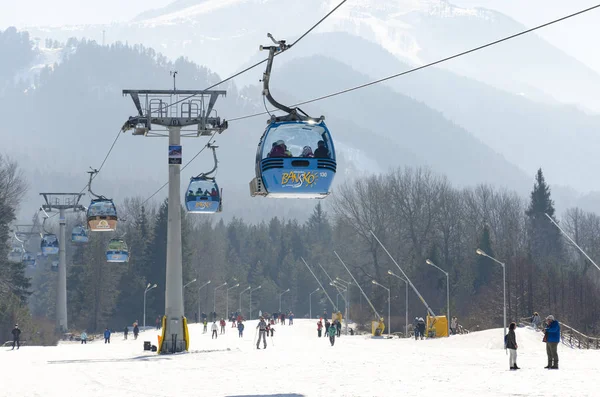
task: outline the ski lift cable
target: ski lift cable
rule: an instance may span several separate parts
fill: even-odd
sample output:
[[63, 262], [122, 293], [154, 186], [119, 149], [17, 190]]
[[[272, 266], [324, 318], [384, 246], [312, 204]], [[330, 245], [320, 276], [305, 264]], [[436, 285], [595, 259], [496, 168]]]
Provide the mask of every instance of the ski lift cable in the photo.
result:
[[[431, 67], [484, 49], [521, 36], [580, 15], [596, 9], [600, 7], [600, 3], [591, 7], [585, 9], [545, 23], [503, 38], [479, 46], [420, 66], [367, 83], [356, 86], [308, 100], [292, 105], [292, 107], [297, 107], [303, 105], [312, 103], [351, 92], [387, 81]], [[268, 114], [268, 109], [267, 111], [229, 119], [228, 122], [237, 121]], [[275, 108], [273, 112], [277, 111]]]
[[[290, 49], [303, 39], [315, 29], [346, 2], [348, 0], [342, 0], [341, 2], [303, 34], [293, 43], [286, 48]], [[212, 85], [204, 89], [204, 91], [210, 90], [243, 74], [268, 61], [268, 57], [262, 60], [246, 68], [241, 71], [236, 73], [231, 76]], [[193, 94], [178, 100], [159, 109], [161, 111], [185, 101], [191, 98], [196, 96], [198, 94]], [[275, 54], [276, 56], [284, 52], [284, 50]]]
[[86, 183], [86, 184], [81, 190], [79, 193], [83, 193], [88, 187], [89, 183], [91, 183], [100, 172], [107, 161], [119, 138], [121, 134], [120, 128], [112, 143], [101, 164], [97, 171], [91, 178], [90, 182]]
[[[213, 142], [214, 142], [214, 138], [217, 132], [216, 130], [212, 135], [207, 145], [206, 145], [191, 158], [186, 164], [182, 166], [181, 171], [185, 170], [208, 146]], [[144, 205], [163, 189], [168, 185], [168, 181], [165, 183], [151, 195], [140, 205]]]

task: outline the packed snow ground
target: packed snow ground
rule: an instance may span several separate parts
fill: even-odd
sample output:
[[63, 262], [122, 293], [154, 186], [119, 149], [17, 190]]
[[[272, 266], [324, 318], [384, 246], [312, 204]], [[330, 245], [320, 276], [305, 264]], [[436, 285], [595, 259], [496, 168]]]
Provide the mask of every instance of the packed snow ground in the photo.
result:
[[247, 321], [243, 340], [229, 323], [225, 334], [212, 341], [210, 331], [203, 335], [201, 325], [190, 325], [191, 343], [189, 354], [161, 355], [142, 351], [145, 339], [156, 345], [158, 331], [143, 331], [137, 339], [124, 341], [122, 333], [114, 334], [109, 345], [99, 340], [84, 345], [74, 342], [65, 342], [56, 347], [23, 347], [19, 350], [2, 349], [0, 353], [0, 396], [86, 396], [136, 397], [151, 396], [169, 397], [194, 396], [246, 396], [315, 397], [432, 395], [443, 396], [599, 396], [596, 381], [600, 372], [600, 351], [573, 350], [563, 345], [559, 346], [560, 370], [543, 370], [546, 363], [545, 344], [541, 342], [542, 334], [529, 329], [519, 328], [517, 332], [519, 371], [509, 371], [508, 357], [502, 347], [503, 334], [501, 329], [490, 330], [432, 340], [372, 339], [368, 336], [341, 336], [332, 348], [326, 338], [317, 339], [316, 322], [311, 320], [296, 320], [293, 326], [275, 325], [275, 337], [267, 339], [268, 348], [257, 350], [254, 340], [257, 321]]

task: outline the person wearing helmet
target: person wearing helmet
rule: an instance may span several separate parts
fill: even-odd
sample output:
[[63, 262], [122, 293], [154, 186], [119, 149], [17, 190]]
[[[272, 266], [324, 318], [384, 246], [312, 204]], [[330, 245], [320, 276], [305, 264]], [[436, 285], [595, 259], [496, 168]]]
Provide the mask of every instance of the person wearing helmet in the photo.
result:
[[259, 344], [260, 346], [261, 337], [263, 341], [263, 348], [266, 349], [267, 345], [266, 339], [267, 325], [264, 319], [261, 315], [259, 323], [257, 326], [258, 331], [259, 330], [258, 340], [256, 345], [257, 349], [260, 349]]
[[419, 335], [419, 331], [418, 322], [419, 321], [418, 317], [415, 317], [413, 324], [413, 328], [414, 332], [415, 340], [418, 340]]
[[291, 157], [291, 153], [288, 151], [284, 141], [282, 140], [278, 140], [272, 144], [272, 148], [270, 152], [268, 157]]

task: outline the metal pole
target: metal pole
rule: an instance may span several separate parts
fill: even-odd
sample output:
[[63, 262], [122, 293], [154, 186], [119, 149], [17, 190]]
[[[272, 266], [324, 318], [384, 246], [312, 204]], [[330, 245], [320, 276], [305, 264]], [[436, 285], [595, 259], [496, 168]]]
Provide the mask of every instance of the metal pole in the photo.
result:
[[57, 329], [64, 333], [68, 331], [67, 304], [67, 285], [66, 262], [66, 241], [65, 243], [66, 235], [66, 225], [65, 212], [63, 208], [60, 208], [59, 213], [59, 264], [58, 273], [56, 315]]
[[501, 265], [503, 269], [503, 324], [503, 328], [504, 338], [506, 338], [507, 329], [506, 322], [506, 280], [505, 263], [504, 263], [489, 255], [480, 249], [478, 248], [476, 251], [477, 254], [488, 258]]
[[[318, 264], [327, 277], [330, 281], [331, 284], [333, 281], [333, 279], [332, 279], [324, 268], [319, 262]], [[338, 293], [341, 293], [340, 289], [336, 286], [334, 285]], [[343, 299], [346, 304], [348, 304], [347, 303], [344, 296], [342, 296]], [[340, 279], [338, 278], [336, 277], [336, 279]]]
[[[180, 174], [181, 164], [169, 164], [168, 203], [166, 276], [165, 295], [165, 304], [166, 328], [164, 334], [163, 347], [160, 352], [180, 352], [186, 350], [186, 343], [184, 339], [183, 317], [184, 319], [183, 296], [181, 226]], [[169, 128], [169, 145], [180, 146], [180, 133], [181, 127], [174, 126]]]
[[356, 280], [343, 261], [339, 256], [335, 250], [334, 253], [347, 271], [350, 275], [355, 283], [361, 291], [361, 292], [369, 304], [378, 319], [381, 318], [381, 317], [376, 310], [371, 302], [366, 295], [361, 287]]
[[148, 289], [147, 287], [144, 292], [144, 302], [143, 319], [143, 326], [145, 329], [146, 323], [146, 296]]
[[506, 302], [506, 277], [505, 266], [504, 263], [502, 267], [503, 269], [503, 296], [504, 304], [503, 315], [504, 321], [503, 325], [504, 329], [504, 337], [506, 337], [507, 327]]
[[450, 313], [449, 296], [449, 275], [450, 274], [446, 273], [447, 283], [447, 304], [448, 322], [448, 338], [450, 335], [450, 327], [451, 317]]
[[568, 234], [546, 213], [545, 214], [547, 218], [560, 230], [562, 234], [568, 238], [579, 250], [598, 270], [600, 270], [600, 266], [597, 265], [588, 255]]
[[408, 282], [405, 280], [404, 279], [405, 285], [405, 337], [408, 338], [408, 306], [409, 308], [408, 301]]
[[[334, 304], [328, 293], [326, 291], [321, 283], [312, 270], [302, 256], [301, 259], [304, 263], [315, 279], [323, 291], [330, 302], [333, 307], [334, 305]], [[334, 310], [337, 310], [337, 307], [334, 307]]]
[[198, 294], [198, 318], [199, 322], [201, 318], [201, 303], [200, 292], [202, 289], [202, 288], [211, 283], [211, 280], [208, 281], [199, 287]]
[[430, 259], [426, 259], [426, 263], [436, 268], [445, 274], [447, 279], [447, 314], [446, 312], [447, 318], [447, 337], [451, 336], [450, 335], [450, 323], [451, 319], [449, 305], [449, 273], [445, 271], [433, 263]]
[[312, 293], [310, 293], [309, 296], [309, 319], [312, 319]]
[[410, 285], [422, 302], [426, 307], [431, 316], [435, 317], [435, 313], [433, 311], [413, 284], [399, 265], [391, 255], [389, 252], [373, 232], [372, 229], [370, 232], [375, 238], [386, 253], [394, 263], [401, 272]]
[[390, 337], [391, 333], [391, 308], [391, 296], [390, 289], [388, 289], [388, 337]]

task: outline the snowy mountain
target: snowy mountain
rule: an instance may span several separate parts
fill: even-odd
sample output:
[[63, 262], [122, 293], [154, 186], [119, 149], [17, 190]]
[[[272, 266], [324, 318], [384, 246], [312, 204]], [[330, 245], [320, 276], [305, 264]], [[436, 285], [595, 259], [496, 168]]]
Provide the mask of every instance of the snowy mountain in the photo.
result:
[[[233, 72], [257, 52], [259, 44], [269, 44], [266, 33], [273, 33], [275, 37], [291, 42], [317, 21], [337, 4], [338, 0], [305, 0], [301, 2], [290, 0], [178, 0], [163, 8], [141, 13], [129, 23], [94, 26], [72, 26], [60, 28], [27, 28], [36, 37], [50, 37], [64, 41], [71, 36], [84, 37], [101, 42], [103, 29], [108, 42], [119, 41], [143, 44], [154, 48], [170, 58], [185, 56], [224, 75]], [[525, 29], [525, 27], [506, 15], [486, 9], [457, 7], [445, 0], [402, 0], [391, 2], [381, 2], [373, 0], [359, 0], [345, 3], [314, 32], [341, 31], [360, 36], [381, 46], [400, 59], [418, 65], [448, 56]], [[442, 67], [493, 85], [499, 89], [531, 95], [541, 91], [545, 96], [566, 103], [573, 103], [587, 109], [600, 110], [600, 101], [596, 94], [600, 88], [600, 75], [533, 34], [449, 62]], [[331, 47], [336, 43], [322, 43], [322, 47]]]

